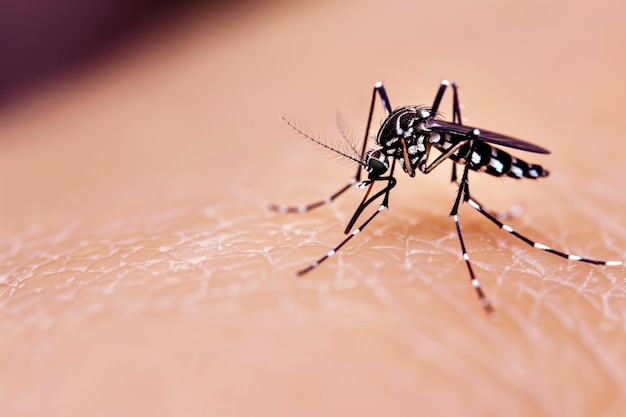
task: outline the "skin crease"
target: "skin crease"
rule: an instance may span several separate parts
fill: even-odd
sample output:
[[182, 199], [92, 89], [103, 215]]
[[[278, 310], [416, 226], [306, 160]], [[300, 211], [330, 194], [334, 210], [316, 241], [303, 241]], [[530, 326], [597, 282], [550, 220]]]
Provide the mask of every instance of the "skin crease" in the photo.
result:
[[[357, 139], [362, 135], [374, 81], [384, 81], [392, 105], [430, 104], [442, 76], [458, 82], [466, 123], [519, 137], [552, 150], [552, 156], [511, 151], [514, 155], [549, 168], [551, 175], [538, 181], [517, 181], [470, 173], [471, 192], [490, 209], [504, 210], [518, 203], [524, 206], [523, 216], [507, 221], [513, 228], [546, 245], [591, 258], [623, 260], [626, 255], [626, 188], [619, 174], [625, 152], [621, 98], [625, 97], [622, 6], [609, 4], [589, 10], [583, 3], [537, 3], [529, 15], [527, 3], [440, 2], [421, 5], [323, 4], [295, 7], [275, 3], [213, 15], [196, 9], [182, 24], [155, 32], [115, 56], [8, 107], [0, 119], [0, 404], [2, 415], [339, 415], [618, 415], [626, 404], [625, 269], [573, 263], [532, 248], [501, 231], [466, 205], [459, 212], [465, 240], [478, 278], [500, 317], [494, 321], [485, 315], [470, 284], [449, 212], [455, 195], [447, 162], [430, 174], [408, 178], [401, 170], [387, 210], [329, 261], [299, 280], [293, 274], [335, 246], [363, 191], [354, 189], [335, 203], [306, 214], [277, 214], [264, 209], [268, 202], [300, 204], [319, 200], [349, 182], [355, 166], [335, 162], [326, 152], [300, 140], [277, 119], [284, 114], [313, 134], [338, 136], [334, 120], [337, 109]], [[450, 116], [450, 95], [441, 107]], [[372, 126], [376, 129], [382, 116], [379, 108]]]

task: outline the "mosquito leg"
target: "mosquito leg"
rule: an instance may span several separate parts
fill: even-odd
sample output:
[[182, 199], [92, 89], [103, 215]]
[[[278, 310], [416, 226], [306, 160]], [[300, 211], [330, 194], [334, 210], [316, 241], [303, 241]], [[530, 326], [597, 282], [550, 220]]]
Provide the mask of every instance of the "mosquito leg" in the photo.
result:
[[[462, 255], [469, 273], [472, 285], [476, 292], [481, 304], [488, 315], [493, 316], [495, 315], [495, 310], [485, 295], [475, 274], [472, 267], [469, 256], [466, 249], [462, 234], [458, 216], [458, 211], [461, 200], [466, 201], [469, 197], [469, 184], [468, 179], [469, 165], [469, 161], [465, 165], [463, 172], [462, 178], [459, 184], [459, 188], [456, 199], [450, 214], [454, 221], [462, 252]], [[471, 155], [473, 151], [473, 147], [471, 144], [469, 155]]]
[[[462, 252], [462, 255], [469, 273], [472, 286], [475, 290], [481, 304], [488, 315], [493, 316], [497, 313], [485, 295], [479, 281], [476, 277], [468, 254], [464, 242], [458, 216], [458, 211], [461, 200], [466, 201], [470, 199], [468, 175], [469, 175], [469, 166], [471, 162], [471, 158], [473, 153], [473, 142], [470, 142], [470, 149], [468, 155], [468, 159], [463, 170], [463, 174], [459, 186], [459, 190], [450, 214], [454, 221]], [[452, 85], [453, 93], [453, 123], [462, 124], [461, 114], [457, 87], [454, 82]], [[453, 162], [452, 169], [451, 181], [457, 183], [458, 178], [457, 176], [456, 163]]]
[[457, 183], [458, 179], [457, 174], [457, 167], [455, 162], [452, 162], [451, 180], [449, 180], [453, 183]]
[[338, 197], [357, 183], [357, 179], [355, 178], [339, 190], [333, 194], [313, 203], [305, 205], [290, 206], [281, 204], [271, 204], [268, 206], [269, 210], [276, 211], [282, 213], [301, 213], [309, 211], [314, 209], [320, 206], [331, 203]]
[[447, 88], [450, 84], [448, 80], [442, 80], [437, 92], [435, 98], [431, 107], [431, 111], [434, 115], [437, 113], [439, 106]]
[[377, 210], [362, 224], [357, 228], [352, 231], [347, 237], [323, 256], [317, 260], [313, 262], [307, 267], [297, 272], [297, 276], [301, 276], [317, 267], [324, 261], [332, 256], [342, 247], [351, 240], [354, 236], [362, 231], [380, 212], [387, 207], [381, 204]]
[[[475, 200], [473, 200], [481, 206], [483, 210], [489, 213], [498, 220], [503, 221], [521, 216], [524, 210], [522, 206], [518, 204], [512, 206], [509, 210], [505, 211], [499, 211], [489, 210], [485, 208], [485, 206]], [[461, 184], [457, 178], [453, 177], [452, 182], [460, 186]], [[466, 197], [464, 201], [468, 201], [467, 200], [468, 189], [466, 185]], [[456, 173], [456, 163], [453, 167], [453, 173]]]
[[[463, 125], [461, 115], [460, 104], [458, 96], [458, 89], [456, 83], [452, 82], [453, 98], [453, 123], [458, 123], [456, 124]], [[457, 164], [452, 160], [452, 165], [451, 182], [456, 183], [458, 178], [457, 175]]]
[[512, 206], [506, 211], [497, 211], [486, 208], [483, 204], [472, 198], [474, 202], [478, 204], [482, 209], [490, 214], [497, 219], [501, 221], [505, 221], [511, 219], [519, 217], [523, 214], [524, 209], [522, 205], [518, 204]]
[[469, 198], [469, 184], [468, 177], [472, 154], [474, 153], [473, 140], [471, 140], [470, 143], [467, 162], [464, 167], [463, 174], [459, 183], [459, 187], [455, 201], [452, 209], [449, 216], [456, 216], [462, 199], [466, 202]]
[[[369, 199], [361, 204], [360, 204], [352, 218], [350, 224], [346, 230], [346, 233], [349, 233], [347, 237], [342, 240], [339, 244], [334, 247], [323, 256], [317, 260], [313, 262], [307, 267], [297, 272], [297, 276], [301, 276], [317, 267], [318, 266], [327, 259], [331, 257], [355, 236], [359, 233], [382, 211], [386, 208], [388, 208], [388, 203], [389, 191], [395, 186], [396, 182], [395, 177], [389, 176], [391, 177], [381, 177], [372, 181], [387, 181], [387, 185], [381, 190]], [[368, 206], [375, 200], [382, 196], [384, 194], [385, 196], [381, 204], [375, 212], [371, 214], [369, 218], [358, 227], [350, 232], [349, 231], [356, 220], [364, 209]], [[374, 183], [370, 183], [370, 187]]]
[[471, 283], [476, 292], [481, 304], [488, 315], [493, 316], [496, 312], [486, 297], [481, 287], [479, 282], [474, 273], [464, 242], [458, 217], [458, 207], [462, 197], [464, 201], [469, 195], [468, 183], [467, 179], [468, 171], [468, 166], [466, 165], [463, 172], [463, 177], [459, 186], [459, 191], [452, 210], [451, 215], [454, 221], [462, 251], [462, 255], [467, 267], [471, 279]]
[[551, 253], [563, 258], [570, 260], [584, 262], [598, 265], [617, 266], [623, 265], [623, 261], [609, 261], [597, 260], [586, 258], [576, 255], [568, 254], [551, 248], [541, 243], [533, 241], [519, 233], [509, 226], [503, 223], [481, 206], [477, 201], [470, 197], [469, 197], [467, 201], [471, 207], [472, 207], [501, 229], [511, 234], [531, 246]]
[[[392, 112], [392, 110], [387, 94], [382, 82], [376, 82], [373, 89], [369, 112], [361, 152], [361, 159], [364, 159], [367, 148], [368, 138], [374, 111], [375, 103], [377, 94], [379, 96], [387, 116]], [[361, 172], [362, 174], [361, 166], [358, 166], [355, 178], [358, 183], [361, 178]]]
[[[427, 166], [423, 169], [424, 174], [428, 174], [444, 161], [449, 159], [451, 155], [458, 151], [461, 147], [467, 143], [467, 141], [461, 141], [456, 144], [452, 146], [444, 152], [442, 153], [433, 161]], [[456, 183], [456, 177], [454, 181]]]
[[453, 98], [453, 121], [454, 123], [463, 124], [461, 119], [460, 102], [458, 96], [458, 89], [456, 83], [452, 82]]
[[474, 273], [464, 242], [458, 217], [456, 214], [452, 216], [455, 224], [464, 260], [466, 264], [470, 277], [472, 285], [476, 292], [480, 302], [483, 307], [488, 315], [493, 316], [496, 314], [495, 310], [485, 295], [481, 287], [479, 282]]

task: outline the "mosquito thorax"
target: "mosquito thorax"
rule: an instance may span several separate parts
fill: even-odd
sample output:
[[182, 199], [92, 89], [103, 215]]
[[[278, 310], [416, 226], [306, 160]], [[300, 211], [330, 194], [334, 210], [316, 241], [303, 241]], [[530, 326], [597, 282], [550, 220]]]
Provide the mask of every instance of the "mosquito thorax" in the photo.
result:
[[431, 133], [427, 127], [427, 122], [431, 117], [431, 112], [428, 108], [416, 106], [404, 106], [393, 111], [383, 122], [376, 139], [377, 143], [382, 147], [382, 152], [389, 156], [399, 159], [403, 168], [410, 176], [414, 176], [416, 169], [423, 171], [427, 160]]
[[367, 152], [365, 159], [365, 170], [369, 173], [368, 176], [370, 180], [376, 179], [386, 173], [389, 168], [389, 164], [387, 156], [379, 150], [371, 150]]

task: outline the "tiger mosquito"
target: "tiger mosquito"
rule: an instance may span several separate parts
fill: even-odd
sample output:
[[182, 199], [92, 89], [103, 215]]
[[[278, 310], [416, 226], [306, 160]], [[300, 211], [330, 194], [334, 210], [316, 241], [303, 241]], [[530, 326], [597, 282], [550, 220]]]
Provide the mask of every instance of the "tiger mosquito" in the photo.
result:
[[[269, 209], [283, 213], [303, 213], [332, 202], [353, 186], [368, 189], [344, 231], [347, 236], [323, 256], [296, 273], [301, 276], [312, 270], [334, 255], [355, 236], [361, 232], [378, 214], [389, 206], [389, 194], [396, 184], [395, 171], [396, 163], [400, 164], [405, 173], [414, 178], [417, 171], [428, 174], [446, 160], [452, 160], [452, 182], [459, 186], [450, 214], [456, 229], [463, 257], [473, 287], [484, 310], [491, 316], [496, 311], [485, 295], [475, 274], [464, 241], [458, 216], [459, 205], [466, 202], [479, 213], [500, 228], [531, 246], [569, 260], [609, 266], [621, 266], [623, 261], [603, 261], [565, 253], [528, 238], [501, 221], [497, 215], [488, 210], [470, 194], [468, 176], [469, 170], [483, 172], [498, 177], [538, 179], [549, 175], [548, 171], [540, 165], [528, 163], [493, 145], [497, 145], [532, 153], [549, 154], [547, 149], [509, 136], [469, 126], [463, 125], [456, 84], [443, 79], [431, 107], [408, 105], [393, 110], [382, 82], [376, 82], [373, 90], [363, 142], [360, 152], [351, 145], [335, 146], [308, 134], [288, 120], [282, 119], [299, 134], [308, 140], [358, 164], [357, 171], [353, 179], [333, 194], [312, 204], [295, 206], [271, 205]], [[367, 145], [377, 95], [382, 103], [386, 114], [375, 139], [377, 148], [368, 150]], [[438, 112], [441, 101], [449, 85], [453, 94], [453, 121], [449, 122], [442, 120]], [[382, 197], [382, 203], [361, 225], [353, 229], [354, 225], [365, 209]], [[381, 183], [383, 188], [370, 197], [374, 183]], [[429, 163], [430, 152], [434, 148], [440, 153]], [[460, 181], [457, 175], [457, 164], [463, 165]], [[363, 169], [367, 174], [367, 179], [361, 180]]]

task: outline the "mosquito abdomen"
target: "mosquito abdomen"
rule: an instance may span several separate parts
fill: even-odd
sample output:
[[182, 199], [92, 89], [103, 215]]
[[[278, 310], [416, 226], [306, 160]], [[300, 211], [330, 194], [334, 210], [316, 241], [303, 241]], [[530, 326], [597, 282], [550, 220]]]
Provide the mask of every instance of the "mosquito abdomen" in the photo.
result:
[[459, 163], [468, 164], [470, 169], [483, 172], [497, 177], [506, 176], [519, 179], [524, 178], [535, 179], [548, 176], [549, 172], [540, 165], [528, 163], [512, 156], [503, 150], [480, 141], [474, 141], [473, 150], [470, 157], [470, 144], [468, 143], [462, 146], [459, 151], [451, 155], [451, 159]]

